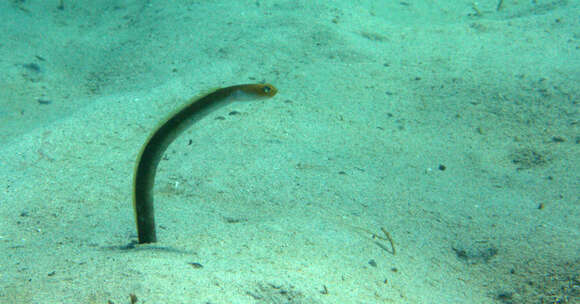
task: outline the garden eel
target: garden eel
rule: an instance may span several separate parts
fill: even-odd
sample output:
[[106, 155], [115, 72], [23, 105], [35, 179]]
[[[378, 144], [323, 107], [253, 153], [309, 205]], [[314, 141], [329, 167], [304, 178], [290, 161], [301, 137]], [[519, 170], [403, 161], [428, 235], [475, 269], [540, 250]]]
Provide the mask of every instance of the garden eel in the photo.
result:
[[155, 179], [156, 169], [167, 147], [187, 128], [215, 110], [233, 101], [273, 97], [277, 93], [277, 89], [272, 85], [268, 84], [242, 84], [216, 89], [207, 94], [192, 98], [187, 104], [175, 111], [162, 121], [150, 135], [140, 151], [135, 168], [133, 186], [133, 199], [139, 244], [156, 242], [156, 236], [154, 214], [153, 190]]

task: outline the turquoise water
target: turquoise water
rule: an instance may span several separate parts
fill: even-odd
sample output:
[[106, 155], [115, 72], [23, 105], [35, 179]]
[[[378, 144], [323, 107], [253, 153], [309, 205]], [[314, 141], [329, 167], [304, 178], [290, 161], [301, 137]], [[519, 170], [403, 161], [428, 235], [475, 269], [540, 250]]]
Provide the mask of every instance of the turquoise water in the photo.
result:
[[[141, 303], [574, 303], [580, 301], [579, 107], [580, 49], [578, 1], [114, 1], [54, 1], [0, 1], [0, 150], [0, 303], [131, 303], [131, 294]], [[170, 145], [159, 166], [154, 186], [157, 243], [138, 246], [132, 202], [133, 171], [139, 150], [158, 123], [182, 105], [219, 87], [264, 82], [275, 84], [279, 94], [269, 99], [236, 101], [198, 121]]]

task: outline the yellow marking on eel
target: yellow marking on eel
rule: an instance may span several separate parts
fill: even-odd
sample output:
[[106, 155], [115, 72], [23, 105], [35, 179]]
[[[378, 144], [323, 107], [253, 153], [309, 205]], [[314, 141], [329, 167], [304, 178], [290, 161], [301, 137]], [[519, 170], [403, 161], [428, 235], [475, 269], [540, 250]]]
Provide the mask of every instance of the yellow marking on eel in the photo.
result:
[[165, 151], [177, 136], [190, 126], [215, 110], [233, 101], [240, 100], [274, 97], [278, 90], [272, 85], [268, 84], [243, 84], [217, 89], [201, 96], [193, 98], [185, 105], [175, 111], [159, 124], [146, 141], [139, 154], [134, 172], [133, 199], [139, 244], [156, 242], [156, 235], [154, 213], [153, 189], [157, 167]]

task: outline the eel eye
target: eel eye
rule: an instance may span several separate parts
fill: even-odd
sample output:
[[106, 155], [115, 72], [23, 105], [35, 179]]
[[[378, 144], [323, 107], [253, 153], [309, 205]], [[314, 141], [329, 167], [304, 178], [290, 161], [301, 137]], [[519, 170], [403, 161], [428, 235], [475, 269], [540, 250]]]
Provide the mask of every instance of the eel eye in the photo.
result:
[[272, 89], [268, 86], [264, 86], [263, 89], [264, 93], [266, 93], [266, 94], [270, 92], [271, 90]]

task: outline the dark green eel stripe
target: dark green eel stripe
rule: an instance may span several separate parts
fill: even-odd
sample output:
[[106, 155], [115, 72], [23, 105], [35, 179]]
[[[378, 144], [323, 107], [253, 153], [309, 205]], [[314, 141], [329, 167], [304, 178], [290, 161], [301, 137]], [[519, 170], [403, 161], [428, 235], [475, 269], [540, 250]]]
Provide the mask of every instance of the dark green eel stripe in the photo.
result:
[[139, 244], [156, 242], [156, 235], [154, 213], [153, 191], [157, 167], [166, 149], [177, 136], [190, 126], [215, 110], [233, 101], [238, 100], [254, 99], [274, 96], [277, 92], [276, 88], [269, 84], [244, 84], [217, 89], [200, 97], [193, 98], [183, 107], [175, 111], [162, 122], [158, 126], [145, 142], [137, 159], [134, 175], [133, 192], [133, 199], [138, 235]]

